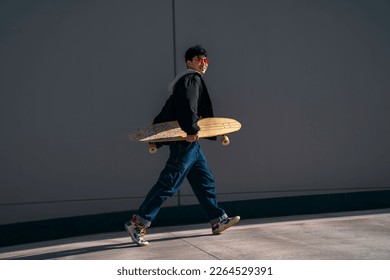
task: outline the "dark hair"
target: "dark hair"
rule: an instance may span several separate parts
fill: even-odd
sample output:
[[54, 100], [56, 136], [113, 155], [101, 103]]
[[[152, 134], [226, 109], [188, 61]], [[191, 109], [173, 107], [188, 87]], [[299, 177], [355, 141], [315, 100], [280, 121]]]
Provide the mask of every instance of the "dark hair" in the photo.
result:
[[191, 60], [196, 56], [203, 56], [207, 57], [207, 51], [200, 45], [197, 45], [193, 46], [188, 49], [187, 50], [185, 54], [185, 61]]

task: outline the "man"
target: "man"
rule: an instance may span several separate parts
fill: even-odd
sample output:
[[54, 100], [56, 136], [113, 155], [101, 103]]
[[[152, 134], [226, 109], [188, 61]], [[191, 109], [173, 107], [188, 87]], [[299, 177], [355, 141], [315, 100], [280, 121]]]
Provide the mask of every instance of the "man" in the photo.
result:
[[157, 182], [148, 193], [137, 214], [125, 224], [125, 228], [130, 234], [133, 241], [142, 247], [150, 244], [145, 239], [146, 230], [154, 220], [163, 202], [177, 192], [185, 178], [187, 178], [196, 197], [208, 216], [212, 229], [212, 234], [219, 234], [240, 220], [239, 216], [229, 218], [224, 210], [218, 207], [213, 175], [209, 169], [206, 159], [197, 140], [199, 128], [197, 122], [200, 118], [213, 117], [212, 104], [205, 84], [202, 78], [208, 67], [207, 51], [198, 45], [188, 49], [185, 54], [185, 61], [188, 69], [176, 77], [169, 87], [171, 94], [159, 115], [155, 118], [153, 123], [157, 123], [175, 120], [179, 121], [180, 127], [187, 133], [186, 141], [169, 142], [170, 155], [165, 167], [161, 173]]

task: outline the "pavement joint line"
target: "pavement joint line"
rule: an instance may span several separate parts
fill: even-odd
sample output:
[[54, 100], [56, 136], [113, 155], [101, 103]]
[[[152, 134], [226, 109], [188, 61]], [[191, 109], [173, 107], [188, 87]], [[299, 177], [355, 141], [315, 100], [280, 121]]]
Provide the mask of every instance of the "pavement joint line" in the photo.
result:
[[212, 257], [218, 260], [221, 260], [221, 258], [219, 258], [216, 256], [210, 253], [195, 245], [185, 239], [185, 237], [176, 236], [174, 233], [170, 232], [170, 234], [176, 238], [177, 238], [191, 246]]

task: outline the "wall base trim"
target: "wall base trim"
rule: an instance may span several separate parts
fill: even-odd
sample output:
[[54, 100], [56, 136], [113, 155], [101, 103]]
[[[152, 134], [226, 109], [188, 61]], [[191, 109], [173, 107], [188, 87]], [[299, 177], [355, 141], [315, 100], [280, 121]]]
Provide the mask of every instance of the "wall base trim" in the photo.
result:
[[[390, 208], [390, 191], [383, 191], [361, 192], [335, 194], [315, 195], [288, 197], [263, 199], [223, 202], [218, 204], [231, 216], [238, 215], [245, 219], [288, 216], [340, 212]], [[131, 216], [135, 211], [129, 211], [123, 212], [117, 212], [83, 216], [62, 218], [2, 225], [0, 225], [0, 246], [6, 246], [72, 237], [76, 236], [119, 231], [123, 231], [123, 225]], [[152, 227], [180, 225], [199, 223], [206, 223], [208, 222], [205, 214], [199, 205], [190, 205], [188, 206], [170, 207], [162, 208], [155, 221]]]

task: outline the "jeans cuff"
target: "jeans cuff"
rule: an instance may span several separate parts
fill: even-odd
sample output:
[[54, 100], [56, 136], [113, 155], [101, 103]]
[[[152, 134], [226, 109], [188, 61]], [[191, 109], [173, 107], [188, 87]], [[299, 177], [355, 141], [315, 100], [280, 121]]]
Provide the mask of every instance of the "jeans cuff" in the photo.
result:
[[134, 215], [137, 221], [138, 222], [144, 226], [149, 227], [150, 227], [151, 223], [151, 222], [138, 215]]
[[228, 219], [228, 215], [225, 213], [223, 215], [217, 218], [210, 220], [210, 223], [213, 225], [218, 223], [226, 219], [227, 217]]

